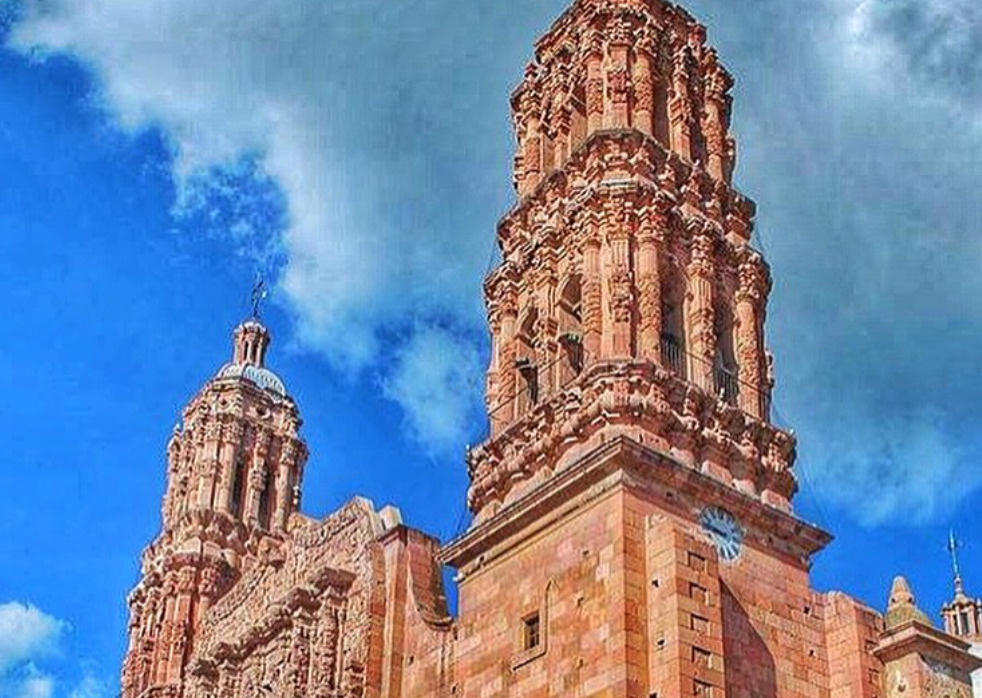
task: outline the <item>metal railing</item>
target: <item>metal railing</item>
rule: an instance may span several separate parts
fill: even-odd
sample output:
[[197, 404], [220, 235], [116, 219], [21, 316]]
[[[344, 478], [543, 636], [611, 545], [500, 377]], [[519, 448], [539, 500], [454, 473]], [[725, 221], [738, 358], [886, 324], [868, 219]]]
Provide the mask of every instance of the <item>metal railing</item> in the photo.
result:
[[661, 352], [663, 364], [679, 376], [683, 378], [687, 378], [686, 363], [686, 354], [679, 339], [672, 335], [668, 334], [663, 334], [661, 340]]
[[740, 382], [735, 373], [722, 366], [717, 366], [714, 370], [714, 388], [718, 397], [727, 403], [732, 406], [739, 406]]

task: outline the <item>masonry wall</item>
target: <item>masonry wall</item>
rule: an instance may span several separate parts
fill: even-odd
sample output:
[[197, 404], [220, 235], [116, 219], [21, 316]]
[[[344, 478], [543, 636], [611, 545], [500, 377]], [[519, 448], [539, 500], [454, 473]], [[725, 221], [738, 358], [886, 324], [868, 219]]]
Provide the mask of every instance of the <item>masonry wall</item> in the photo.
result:
[[[612, 492], [520, 544], [463, 580], [460, 586], [457, 673], [464, 698], [493, 698], [501, 696], [544, 697], [576, 694], [585, 698], [613, 696], [640, 696], [637, 686], [629, 686], [629, 678], [640, 670], [637, 648], [642, 638], [637, 635], [628, 636], [625, 581], [626, 577], [623, 494]], [[541, 638], [538, 647], [525, 648], [523, 623], [537, 613], [540, 620]]]
[[815, 698], [829, 696], [829, 666], [826, 646], [823, 597], [810, 589], [807, 571], [785, 559], [746, 545], [738, 561], [731, 563], [722, 562], [694, 522], [677, 511], [670, 511], [643, 498], [630, 496], [628, 506], [646, 528], [646, 577], [648, 629], [645, 645], [649, 653], [650, 692], [661, 698], [681, 696], [727, 696], [731, 698]]
[[453, 658], [454, 654], [454, 625], [447, 611], [440, 568], [436, 560], [439, 545], [438, 541], [418, 531], [400, 525], [382, 538], [386, 564], [386, 590], [384, 644], [382, 663], [382, 695], [388, 698], [434, 698], [451, 695], [454, 690]]
[[831, 698], [875, 698], [882, 694], [883, 666], [873, 655], [882, 631], [882, 621], [879, 615], [854, 599], [839, 592], [826, 594], [825, 605], [826, 644], [829, 660]]
[[[875, 698], [879, 693], [882, 669], [870, 653], [878, 632], [878, 615], [844, 595], [813, 592], [804, 563], [748, 543], [736, 563], [723, 562], [696, 522], [699, 506], [670, 506], [628, 486], [618, 486], [542, 531], [514, 545], [501, 544], [502, 553], [489, 553], [486, 565], [463, 580], [460, 587], [459, 637], [456, 649], [456, 679], [464, 698], [531, 697], [562, 695], [679, 698], [695, 696], [739, 698]], [[542, 645], [529, 651], [523, 647], [523, 620], [538, 613], [542, 624]]]
[[[982, 698], [982, 669], [972, 674], [974, 698]], [[982, 658], [982, 644], [973, 646], [971, 651], [974, 656]]]

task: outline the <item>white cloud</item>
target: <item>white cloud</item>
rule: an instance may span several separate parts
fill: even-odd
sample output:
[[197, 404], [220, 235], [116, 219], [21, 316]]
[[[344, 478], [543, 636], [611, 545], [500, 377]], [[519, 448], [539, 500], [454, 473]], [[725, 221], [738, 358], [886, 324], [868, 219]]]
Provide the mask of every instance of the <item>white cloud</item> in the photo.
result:
[[982, 106], [982, 5], [975, 0], [841, 0], [847, 10], [846, 24], [853, 67], [877, 79], [881, 88], [894, 91], [899, 89], [916, 99], [944, 98], [954, 107], [977, 113]]
[[55, 682], [53, 677], [38, 670], [33, 664], [29, 664], [25, 669], [22, 676], [11, 681], [11, 698], [51, 698], [54, 692]]
[[109, 698], [111, 694], [108, 684], [90, 673], [86, 673], [80, 682], [69, 694], [69, 698]]
[[982, 473], [971, 467], [971, 455], [962, 443], [953, 437], [943, 415], [936, 410], [925, 408], [915, 409], [895, 417], [890, 415], [874, 429], [865, 428], [866, 418], [877, 424], [877, 415], [858, 415], [847, 407], [838, 428], [832, 431], [822, 445], [822, 459], [807, 466], [818, 467], [825, 481], [823, 488], [836, 502], [855, 512], [859, 521], [870, 526], [885, 523], [902, 511], [906, 523], [917, 525], [950, 513], [957, 504], [982, 483]]
[[[52, 698], [58, 685], [68, 683], [61, 671], [71, 667], [62, 661], [58, 664], [62, 650], [61, 646], [71, 626], [67, 623], [47, 614], [30, 604], [8, 602], [0, 604], [0, 698]], [[68, 698], [108, 698], [112, 695], [109, 684], [96, 676], [94, 664], [82, 661], [78, 669], [82, 677], [68, 694]]]
[[[508, 158], [507, 85], [518, 79], [532, 41], [566, 0], [525, 0], [519, 22], [512, 3], [490, 0], [396, 3], [385, 0], [213, 0], [169, 0], [22, 0], [22, 16], [10, 35], [9, 45], [31, 55], [68, 54], [91, 68], [102, 87], [98, 102], [125, 131], [159, 128], [173, 148], [179, 222], [189, 228], [227, 234], [252, 259], [283, 259], [279, 286], [303, 342], [342, 367], [375, 370], [386, 395], [403, 406], [409, 430], [430, 450], [459, 446], [477, 402], [482, 370], [469, 338], [481, 329], [478, 282], [492, 242], [492, 216], [505, 207]], [[977, 267], [982, 256], [975, 227], [982, 216], [974, 171], [980, 138], [966, 133], [978, 116], [980, 6], [975, 0], [760, 0], [749, 14], [728, 0], [690, 0], [696, 15], [715, 18], [711, 34], [739, 79], [735, 118], [741, 143], [740, 186], [760, 201], [760, 221], [779, 283], [770, 317], [783, 393], [802, 439], [803, 467], [814, 468], [819, 490], [867, 522], [935, 514], [948, 477], [958, 469], [967, 430], [959, 421], [982, 396], [960, 377], [974, 371], [972, 351], [954, 346], [951, 326], [979, 329]], [[882, 496], [873, 506], [853, 494], [882, 486]], [[947, 290], [936, 279], [959, 281], [958, 291]]]
[[55, 651], [62, 636], [68, 627], [66, 623], [46, 614], [32, 605], [13, 602], [0, 604], [0, 676], [12, 667], [38, 657], [50, 654]]
[[[436, 129], [457, 121], [439, 102], [421, 103], [425, 90], [453, 81], [455, 36], [447, 34], [444, 11], [375, 0], [299, 0], [285, 4], [277, 0], [149, 3], [130, 0], [25, 0], [7, 44], [39, 59], [55, 54], [73, 55], [92, 69], [100, 82], [99, 105], [127, 132], [159, 127], [174, 151], [174, 174], [180, 191], [177, 213], [207, 228], [223, 227], [246, 255], [266, 261], [271, 254], [281, 259], [280, 295], [296, 320], [299, 338], [344, 369], [378, 368], [394, 336], [413, 342], [412, 334], [449, 318], [472, 330], [479, 325], [479, 277], [493, 237], [493, 220], [476, 221], [440, 201], [468, 190], [480, 197], [480, 188], [460, 171], [437, 169], [433, 149], [452, 147], [462, 134], [448, 129], [444, 139]], [[463, 420], [405, 404], [410, 420], [424, 439], [460, 442]], [[269, 188], [277, 188], [284, 196], [282, 218], [264, 216]], [[244, 206], [239, 195], [251, 172], [251, 198]], [[458, 12], [458, 18], [480, 20], [489, 10]], [[431, 23], [425, 44], [414, 33], [419, 23]], [[468, 163], [467, 143], [451, 168]], [[407, 391], [395, 389], [389, 393], [395, 400], [412, 399]], [[483, 171], [505, 185], [508, 173]], [[381, 379], [404, 382], [381, 369]], [[456, 369], [446, 366], [434, 370], [447, 375]]]
[[38, 668], [36, 662], [56, 654], [61, 639], [68, 628], [68, 624], [49, 615], [29, 604], [9, 602], [0, 604], [0, 698], [51, 698], [55, 684], [54, 678]]
[[480, 402], [483, 365], [472, 340], [437, 326], [426, 326], [416, 330], [407, 343], [400, 348], [395, 357], [395, 369], [383, 386], [385, 394], [405, 407], [408, 430], [431, 452], [440, 453], [457, 442], [459, 435], [466, 432], [468, 420], [475, 416], [471, 413]]

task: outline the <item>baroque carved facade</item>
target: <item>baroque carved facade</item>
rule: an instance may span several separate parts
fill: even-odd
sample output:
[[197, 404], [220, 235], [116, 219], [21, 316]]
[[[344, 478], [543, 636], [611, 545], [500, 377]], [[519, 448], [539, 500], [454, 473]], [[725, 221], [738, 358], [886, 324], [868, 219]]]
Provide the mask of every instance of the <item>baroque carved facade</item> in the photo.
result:
[[[540, 41], [511, 102], [518, 145], [513, 176], [519, 200], [497, 226], [503, 260], [484, 282], [493, 352], [486, 382], [490, 438], [467, 454], [473, 524], [461, 538], [444, 544], [401, 523], [398, 511], [357, 499], [320, 522], [299, 512], [301, 483], [307, 459], [299, 412], [282, 381], [265, 366], [270, 333], [255, 319], [236, 328], [233, 357], [192, 401], [169, 445], [162, 533], [144, 554], [141, 580], [130, 598], [130, 641], [122, 676], [123, 698], [400, 697], [767, 698], [851, 698], [969, 696], [969, 673], [979, 667], [957, 625], [968, 599], [946, 614], [948, 634], [937, 630], [918, 609], [905, 582], [897, 580], [885, 617], [841, 593], [817, 593], [808, 583], [812, 558], [831, 537], [794, 515], [796, 438], [769, 419], [774, 367], [764, 337], [771, 269], [750, 243], [756, 206], [732, 186], [737, 147], [730, 131], [732, 78], [706, 40], [706, 30], [680, 7], [659, 0], [577, 0]], [[459, 612], [449, 616], [442, 584], [442, 565], [458, 571]]]

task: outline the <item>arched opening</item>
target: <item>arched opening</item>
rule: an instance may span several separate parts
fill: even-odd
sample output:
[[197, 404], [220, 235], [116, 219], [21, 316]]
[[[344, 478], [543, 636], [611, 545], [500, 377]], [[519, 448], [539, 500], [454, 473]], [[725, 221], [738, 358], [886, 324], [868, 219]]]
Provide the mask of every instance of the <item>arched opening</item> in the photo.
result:
[[539, 400], [539, 368], [536, 362], [536, 350], [538, 339], [536, 335], [536, 327], [538, 323], [538, 311], [533, 307], [526, 312], [521, 323], [517, 339], [517, 348], [515, 369], [518, 375], [516, 383], [518, 387], [516, 398], [516, 416], [520, 417], [528, 413]]
[[260, 497], [259, 508], [259, 523], [260, 527], [266, 530], [271, 530], [275, 483], [275, 479], [272, 473], [267, 473], [263, 490]]
[[669, 95], [668, 82], [663, 72], [655, 76], [653, 94], [653, 129], [655, 139], [666, 146], [670, 147], [669, 105]]
[[662, 286], [662, 320], [661, 345], [662, 365], [683, 378], [687, 378], [686, 363], [685, 322], [685, 285], [684, 278], [675, 264], [668, 264]]
[[232, 484], [230, 502], [230, 510], [232, 515], [237, 518], [242, 516], [244, 504], [246, 496], [246, 489], [248, 480], [247, 473], [247, 461], [243, 458], [238, 458], [235, 463]]
[[734, 322], [732, 308], [729, 303], [720, 303], [714, 312], [716, 352], [714, 364], [714, 384], [716, 393], [719, 398], [732, 405], [737, 405], [739, 394], [738, 366], [736, 359], [734, 331]]
[[559, 363], [559, 387], [564, 387], [579, 375], [584, 365], [581, 280], [579, 275], [574, 274], [569, 277], [563, 286], [559, 298], [559, 313], [560, 351], [562, 352]]

